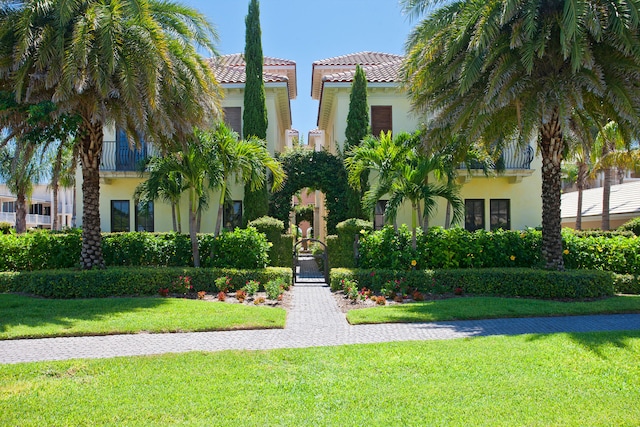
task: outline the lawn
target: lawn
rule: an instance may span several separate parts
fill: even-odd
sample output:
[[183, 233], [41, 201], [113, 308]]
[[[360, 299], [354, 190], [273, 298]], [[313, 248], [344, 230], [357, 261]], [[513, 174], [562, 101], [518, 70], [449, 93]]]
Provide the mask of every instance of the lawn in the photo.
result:
[[153, 333], [187, 331], [202, 331], [269, 328], [284, 328], [286, 313], [284, 309], [268, 307], [258, 307], [207, 301], [173, 298], [152, 297], [148, 298], [112, 298], [65, 300], [45, 299], [9, 294], [0, 294], [0, 339], [4, 339], [133, 333], [144, 331]]
[[114, 425], [143, 426], [174, 425], [258, 426], [271, 425], [306, 426], [588, 426], [637, 425], [640, 415], [640, 331], [606, 333], [502, 336], [446, 341], [412, 342], [251, 352], [196, 353], [143, 357], [0, 365], [0, 425], [40, 426], [47, 425], [99, 426]]
[[533, 317], [598, 314], [629, 313], [640, 313], [640, 295], [629, 296], [625, 295], [591, 301], [567, 302], [531, 299], [486, 297], [461, 297], [439, 300], [351, 310], [347, 313], [347, 319], [352, 324], [381, 323], [404, 323], [498, 318], [521, 317]]

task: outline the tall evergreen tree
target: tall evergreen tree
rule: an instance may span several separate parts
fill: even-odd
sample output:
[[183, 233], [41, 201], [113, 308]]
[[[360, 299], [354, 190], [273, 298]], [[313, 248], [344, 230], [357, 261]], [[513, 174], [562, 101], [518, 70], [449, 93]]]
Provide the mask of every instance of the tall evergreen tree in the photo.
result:
[[[265, 141], [268, 124], [263, 76], [263, 64], [264, 60], [261, 41], [261, 32], [258, 0], [251, 0], [245, 22], [246, 28], [244, 57], [246, 65], [246, 79], [244, 97], [243, 126], [243, 136], [245, 140], [256, 137]], [[268, 190], [266, 185], [260, 189], [252, 189], [248, 183], [245, 187], [244, 210], [244, 223], [268, 214]]]
[[347, 118], [347, 127], [345, 133], [346, 138], [344, 151], [346, 152], [360, 144], [360, 143], [369, 132], [369, 117], [367, 99], [367, 83], [366, 76], [363, 69], [357, 64], [353, 82], [351, 88], [349, 110]]

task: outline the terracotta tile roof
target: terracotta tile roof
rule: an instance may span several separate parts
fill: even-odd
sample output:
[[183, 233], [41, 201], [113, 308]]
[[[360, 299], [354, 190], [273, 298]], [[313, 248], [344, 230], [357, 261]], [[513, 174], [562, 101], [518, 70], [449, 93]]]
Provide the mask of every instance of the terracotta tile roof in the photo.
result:
[[[224, 84], [241, 84], [246, 82], [245, 62], [242, 54], [230, 54], [209, 59], [209, 62], [219, 83]], [[287, 83], [289, 86], [290, 99], [295, 99], [297, 91], [296, 84], [296, 62], [284, 59], [269, 57], [264, 57], [263, 78], [265, 83], [276, 83], [280, 82]]]
[[[369, 83], [379, 82], [393, 82], [397, 81], [398, 74], [402, 63], [402, 58], [394, 61], [376, 65], [368, 65], [362, 66]], [[355, 69], [327, 75], [323, 77], [323, 82], [352, 82], [355, 75]]]
[[403, 57], [399, 55], [385, 53], [365, 51], [326, 59], [313, 62], [313, 66], [327, 66], [362, 65], [360, 66], [369, 65], [377, 65], [389, 62], [394, 62], [402, 59]]

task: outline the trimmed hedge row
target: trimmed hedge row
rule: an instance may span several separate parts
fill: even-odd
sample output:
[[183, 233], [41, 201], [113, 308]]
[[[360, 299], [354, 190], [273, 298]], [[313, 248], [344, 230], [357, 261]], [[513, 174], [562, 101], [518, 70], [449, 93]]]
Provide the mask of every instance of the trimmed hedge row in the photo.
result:
[[332, 269], [330, 274], [331, 288], [335, 290], [341, 289], [343, 280], [356, 280], [360, 288], [365, 287], [379, 293], [382, 288], [392, 286], [416, 290], [429, 294], [453, 294], [458, 287], [466, 294], [511, 297], [525, 297], [547, 299], [579, 299], [609, 296], [614, 295], [614, 275], [608, 272], [596, 271], [571, 271], [561, 272], [535, 269], [517, 268], [502, 269], [501, 268], [482, 269], [416, 270], [407, 271], [356, 269]]
[[[28, 271], [77, 267], [81, 249], [81, 230], [76, 229], [63, 233], [57, 233], [44, 230], [33, 231], [19, 235], [14, 234], [0, 235], [0, 271]], [[131, 233], [103, 233], [103, 256], [107, 266], [142, 266], [187, 267], [193, 265], [191, 246], [189, 236], [185, 234], [166, 233], [129, 232]], [[271, 248], [264, 235], [251, 227], [246, 229], [238, 229], [215, 237], [211, 234], [202, 234], [198, 236], [202, 266], [247, 269], [264, 268], [268, 263], [268, 251], [281, 251], [277, 248]], [[287, 249], [288, 261], [285, 265], [290, 265], [291, 250]], [[282, 245], [286, 246], [285, 238]]]
[[0, 292], [18, 292], [50, 298], [93, 298], [119, 296], [135, 296], [156, 295], [162, 287], [170, 289], [181, 277], [188, 276], [195, 291], [217, 292], [214, 279], [224, 276], [230, 277], [232, 289], [239, 289], [250, 280], [257, 280], [263, 285], [271, 280], [280, 279], [291, 284], [291, 269], [271, 267], [255, 270], [187, 268], [173, 267], [158, 268], [140, 267], [113, 267], [102, 270], [78, 270], [66, 269], [23, 272], [8, 272], [0, 273]]
[[370, 232], [373, 230], [373, 225], [370, 221], [366, 221], [361, 219], [351, 218], [337, 224], [336, 229], [337, 235], [328, 236], [326, 242], [327, 246], [329, 263], [332, 268], [340, 267], [345, 268], [352, 268], [356, 267], [356, 261], [354, 255], [354, 241], [356, 235], [361, 235], [361, 231]]
[[[418, 229], [417, 247], [414, 251], [411, 245], [411, 232], [406, 226], [402, 226], [396, 231], [391, 226], [375, 232], [365, 232], [360, 240], [360, 268], [379, 269], [390, 269], [404, 271], [412, 269], [491, 268], [513, 267], [530, 268], [543, 268], [542, 250], [542, 235], [540, 231], [532, 229], [520, 231], [483, 231], [469, 232], [461, 228], [445, 229], [438, 227], [432, 227], [425, 233]], [[620, 274], [631, 274], [640, 275], [640, 239], [628, 233], [601, 233], [575, 232], [569, 229], [564, 229], [562, 234], [563, 238], [565, 267], [570, 269], [611, 271]]]

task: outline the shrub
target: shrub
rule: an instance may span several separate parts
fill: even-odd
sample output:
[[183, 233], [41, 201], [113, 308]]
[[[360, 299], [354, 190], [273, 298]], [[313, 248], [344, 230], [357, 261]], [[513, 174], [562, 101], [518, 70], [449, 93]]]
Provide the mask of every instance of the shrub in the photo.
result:
[[264, 287], [268, 298], [272, 300], [278, 299], [279, 296], [283, 294], [286, 284], [280, 279], [274, 279], [267, 282]]
[[248, 296], [254, 296], [258, 291], [260, 287], [260, 283], [254, 280], [250, 280], [246, 282], [245, 287], [244, 285], [242, 289], [246, 292]]
[[13, 227], [11, 223], [7, 222], [0, 222], [0, 234], [10, 234], [12, 230]]
[[628, 274], [614, 274], [614, 285], [616, 293], [640, 295], [640, 276]]
[[636, 217], [628, 221], [619, 227], [618, 228], [617, 230], [622, 231], [629, 231], [633, 232], [636, 236], [640, 236], [640, 217]]
[[370, 232], [373, 228], [371, 222], [355, 218], [351, 218], [337, 224], [336, 228], [337, 236], [329, 236], [327, 239], [327, 246], [329, 262], [331, 268], [340, 268], [338, 267], [352, 268], [356, 266], [354, 247], [355, 236], [361, 236], [363, 232]]
[[274, 266], [287, 266], [291, 265], [291, 259], [293, 243], [293, 236], [289, 235], [283, 235], [284, 227], [283, 221], [269, 216], [264, 216], [248, 223], [249, 227], [253, 227], [259, 232], [264, 233], [267, 239], [272, 245], [269, 254], [269, 265]]
[[614, 278], [611, 273], [599, 271], [569, 271], [563, 272], [521, 268], [494, 268], [490, 269], [458, 269], [414, 271], [401, 272], [389, 270], [363, 270], [335, 269], [331, 271], [331, 290], [339, 289], [342, 280], [357, 280], [360, 285], [368, 287], [380, 293], [385, 284], [402, 281], [400, 288], [404, 294], [406, 288], [429, 294], [453, 294], [458, 287], [465, 294], [552, 299], [572, 299], [593, 298], [614, 295]]
[[[238, 228], [231, 232], [226, 232], [214, 238], [208, 234], [207, 242], [210, 246], [211, 259], [205, 265], [219, 268], [226, 267], [245, 269], [250, 269], [263, 268], [267, 266], [269, 245], [264, 234], [259, 232], [254, 227], [249, 227], [245, 229]], [[203, 244], [203, 251], [209, 249]]]
[[231, 277], [231, 286], [238, 289], [250, 280], [262, 282], [279, 279], [286, 283], [291, 283], [291, 269], [270, 267], [265, 269], [251, 270], [188, 268], [173, 267], [157, 268], [141, 267], [137, 268], [127, 267], [113, 267], [102, 270], [71, 270], [73, 269], [0, 273], [0, 292], [18, 292], [53, 298], [87, 298], [121, 296], [155, 295], [159, 289], [168, 288], [181, 277], [190, 276], [192, 286], [196, 289], [208, 292], [218, 292], [214, 281], [221, 276]]

